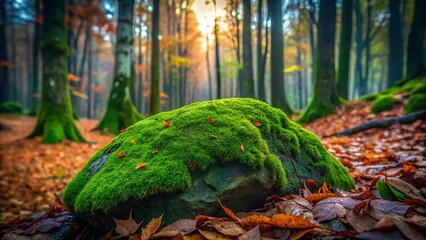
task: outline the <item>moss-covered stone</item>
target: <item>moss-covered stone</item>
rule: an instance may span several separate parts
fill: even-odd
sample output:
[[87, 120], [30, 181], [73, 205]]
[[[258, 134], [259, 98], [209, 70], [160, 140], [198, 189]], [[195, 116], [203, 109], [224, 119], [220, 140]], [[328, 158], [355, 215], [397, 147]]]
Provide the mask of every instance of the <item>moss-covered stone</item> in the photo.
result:
[[394, 104], [394, 99], [393, 95], [389, 94], [387, 95], [380, 95], [372, 102], [371, 107], [371, 112], [374, 113], [378, 113], [383, 111], [392, 109], [392, 108]]
[[0, 108], [0, 113], [15, 114], [23, 114], [23, 109], [21, 104], [17, 102], [10, 101], [6, 101], [6, 102], [1, 103]]
[[[287, 148], [302, 179], [314, 178], [318, 185], [325, 181], [327, 185], [349, 190], [354, 184], [346, 168], [329, 153], [325, 149], [316, 136], [290, 120], [281, 110], [274, 108], [263, 102], [251, 99], [232, 98], [194, 103], [175, 110], [158, 114], [145, 119], [129, 127], [107, 146], [93, 156], [83, 169], [68, 185], [63, 196], [64, 203], [75, 213], [87, 220], [102, 221], [105, 229], [113, 225], [112, 217], [127, 217], [131, 208], [137, 219], [147, 221], [165, 212], [164, 219], [168, 222], [184, 217], [193, 217], [197, 214], [220, 214], [220, 208], [215, 199], [220, 199], [235, 211], [250, 211], [254, 204], [261, 205], [265, 197], [275, 193], [279, 194], [296, 193], [300, 185], [287, 154]], [[140, 163], [148, 163], [144, 168], [135, 169]], [[254, 122], [259, 122], [262, 126], [255, 126]], [[165, 128], [166, 121], [171, 123]]]
[[410, 95], [407, 105], [405, 107], [405, 113], [408, 114], [412, 113], [417, 111], [426, 109], [426, 93], [418, 93]]

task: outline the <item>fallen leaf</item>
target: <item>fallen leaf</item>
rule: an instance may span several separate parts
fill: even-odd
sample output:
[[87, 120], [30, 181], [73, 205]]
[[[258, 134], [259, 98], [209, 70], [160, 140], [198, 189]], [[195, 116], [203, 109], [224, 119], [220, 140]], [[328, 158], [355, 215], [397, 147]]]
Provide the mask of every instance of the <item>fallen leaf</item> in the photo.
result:
[[169, 127], [170, 126], [170, 122], [167, 118], [165, 121], [164, 128], [165, 129]]
[[142, 222], [139, 223], [139, 224], [134, 221], [132, 217], [132, 211], [131, 211], [127, 220], [120, 220], [113, 218], [114, 222], [115, 220], [116, 225], [115, 229], [116, 233], [122, 236], [128, 236], [136, 232], [139, 228]]
[[338, 197], [342, 196], [340, 194], [328, 193], [315, 193], [306, 197], [306, 200], [310, 202], [315, 203], [327, 198], [332, 197]]
[[138, 164], [135, 168], [135, 170], [145, 167], [149, 164], [146, 163], [142, 163]]
[[241, 224], [246, 227], [252, 227], [256, 226], [265, 227], [269, 227], [273, 226], [272, 222], [270, 218], [264, 215], [251, 215], [241, 221]]
[[196, 230], [196, 220], [190, 219], [181, 219], [165, 227], [157, 233], [156, 233], [151, 237], [154, 238], [172, 238], [180, 234], [181, 233], [184, 235], [190, 234]]
[[126, 130], [126, 128], [122, 129], [118, 132], [120, 133], [124, 133]]
[[209, 116], [208, 121], [210, 125], [214, 125], [214, 121], [213, 118], [210, 117]]
[[362, 209], [366, 207], [368, 202], [366, 201], [359, 203], [356, 205], [355, 206], [353, 210], [353, 211], [355, 214], [359, 214], [360, 213]]
[[426, 229], [426, 217], [416, 215], [411, 218], [405, 218], [401, 216], [394, 214], [389, 214], [381, 220], [376, 224], [375, 229], [382, 229], [380, 228], [388, 229], [392, 226], [397, 227], [399, 231], [400, 231], [409, 239], [417, 240], [418, 239], [426, 239], [426, 235], [425, 234], [424, 229]]
[[214, 135], [211, 135], [211, 138], [214, 139], [218, 139], [218, 136]]
[[287, 214], [276, 214], [274, 215], [273, 215], [271, 220], [273, 225], [283, 228], [299, 229], [314, 228], [318, 226], [305, 219], [301, 217], [291, 215]]
[[308, 187], [312, 188], [316, 186], [316, 183], [314, 179], [309, 178], [307, 181], [307, 183]]
[[156, 150], [155, 148], [152, 152], [153, 155], [157, 154], [158, 152], [157, 148]]
[[238, 240], [260, 240], [261, 238], [259, 227], [260, 226], [257, 226], [248, 231], [239, 237]]
[[245, 145], [241, 144], [240, 149], [243, 153], [245, 150], [244, 146]]
[[130, 140], [130, 143], [134, 143], [138, 142], [134, 139]]
[[253, 122], [253, 125], [257, 127], [263, 126], [262, 125], [262, 123], [258, 121], [254, 121], [256, 122]]
[[213, 232], [203, 230], [199, 229], [198, 230], [198, 231], [205, 239], [210, 240], [229, 240], [233, 238], [226, 236], [225, 236], [221, 234]]
[[118, 158], [122, 158], [126, 156], [127, 155], [123, 152], [117, 152], [116, 155]]
[[377, 220], [365, 213], [357, 214], [353, 212], [349, 212], [346, 217], [349, 223], [357, 232], [361, 233], [367, 231], [371, 229], [376, 225], [377, 221]]
[[241, 222], [241, 219], [240, 219], [228, 208], [222, 205], [222, 204], [218, 198], [218, 202], [226, 214], [232, 219], [236, 221]]
[[297, 240], [302, 238], [307, 234], [314, 231], [314, 229], [304, 229], [306, 230], [299, 231], [291, 235], [292, 236], [288, 239], [291, 240]]
[[210, 226], [220, 233], [226, 236], [229, 236], [234, 237], [239, 236], [245, 233], [246, 231], [238, 224], [234, 222], [228, 221], [211, 221], [209, 225]]
[[142, 240], [147, 240], [158, 230], [161, 225], [162, 217], [163, 215], [159, 216], [161, 217], [155, 218], [154, 218], [147, 224], [145, 228], [142, 228], [141, 239]]

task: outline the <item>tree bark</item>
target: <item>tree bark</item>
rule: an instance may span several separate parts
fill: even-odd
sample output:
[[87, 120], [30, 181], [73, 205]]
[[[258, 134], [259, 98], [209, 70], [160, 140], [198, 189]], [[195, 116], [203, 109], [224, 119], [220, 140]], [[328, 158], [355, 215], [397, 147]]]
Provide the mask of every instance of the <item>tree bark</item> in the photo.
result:
[[218, 18], [216, 14], [216, 3], [214, 3], [215, 13], [215, 23], [214, 27], [215, 45], [215, 55], [216, 71], [217, 91], [217, 99], [219, 99], [222, 97], [221, 90], [222, 85], [221, 84], [221, 69], [220, 62], [219, 43], [219, 29]]
[[209, 38], [207, 33], [206, 36], [206, 59], [207, 71], [208, 83], [208, 87], [209, 99], [212, 100], [213, 98], [213, 90], [212, 81], [213, 81], [211, 76], [210, 69], [210, 64], [209, 47], [210, 49], [209, 42]]
[[412, 23], [409, 35], [407, 47], [407, 68], [406, 79], [409, 80], [419, 77], [426, 76], [426, 63], [424, 57], [425, 45], [424, 47], [425, 39], [426, 23], [424, 17], [426, 10], [426, 1], [422, 0], [416, 0], [415, 3], [414, 14]]
[[43, 0], [43, 43], [42, 47], [43, 67], [43, 84], [41, 106], [37, 119], [36, 125], [30, 137], [42, 135], [42, 143], [57, 143], [62, 141], [66, 138], [78, 142], [84, 142], [85, 140], [76, 127], [72, 114], [72, 109], [69, 92], [69, 86], [67, 76], [67, 59], [68, 47], [66, 41], [66, 29], [64, 20], [65, 8], [64, 1], [48, 0]]
[[115, 50], [115, 56], [114, 77], [112, 87], [109, 96], [106, 113], [98, 125], [95, 129], [105, 133], [107, 129], [110, 133], [117, 134], [121, 130], [143, 118], [142, 117], [133, 104], [130, 97], [131, 69], [132, 59], [131, 55], [133, 46], [133, 30], [132, 26], [133, 18], [133, 12], [134, 0], [118, 0], [118, 7], [117, 42]]
[[159, 25], [160, 18], [159, 16], [160, 12], [159, 8], [160, 4], [160, 0], [156, 0], [158, 1], [154, 1], [154, 5], [152, 19], [152, 39], [151, 72], [151, 88], [150, 105], [149, 114], [154, 115], [160, 111], [160, 60], [159, 41], [158, 37], [159, 33], [160, 23]]
[[91, 88], [93, 84], [93, 76], [92, 72], [93, 60], [93, 52], [92, 45], [93, 47], [92, 38], [90, 34], [88, 36], [89, 40], [88, 41], [88, 55], [87, 74], [88, 81], [87, 84], [87, 97], [88, 95], [87, 104], [86, 115], [88, 119], [92, 118], [92, 113], [91, 108], [93, 100], [93, 93], [91, 89]]
[[271, 92], [272, 106], [279, 108], [289, 115], [293, 113], [287, 101], [285, 92], [284, 83], [284, 76], [283, 72], [284, 68], [283, 56], [284, 54], [283, 43], [282, 14], [282, 5], [281, 0], [268, 0], [268, 8], [269, 14], [271, 18], [271, 80]]
[[262, 69], [263, 65], [262, 39], [263, 21], [263, 0], [258, 0], [258, 6], [257, 13], [258, 17], [257, 32], [257, 63], [258, 79], [257, 84], [258, 82], [258, 99], [262, 101], [266, 100], [265, 96], [264, 75], [264, 70]]
[[41, 22], [37, 19], [40, 19], [41, 9], [40, 4], [40, 0], [34, 0], [35, 4], [35, 9], [36, 19], [34, 29], [33, 53], [33, 73], [33, 79], [32, 98], [30, 114], [35, 116], [37, 113], [39, 105], [40, 92], [39, 71], [39, 51], [41, 36]]
[[401, 24], [401, 17], [399, 7], [400, 9], [400, 0], [389, 0], [389, 11], [390, 15], [389, 22], [389, 58], [388, 81], [388, 87], [392, 87], [396, 82], [402, 78], [403, 61], [402, 31]]
[[337, 89], [339, 96], [345, 99], [348, 99], [349, 81], [350, 60], [351, 58], [350, 53], [351, 49], [352, 29], [352, 6], [353, 0], [347, 0], [343, 1], [342, 10], [342, 20], [340, 37], [339, 52], [338, 66], [337, 77]]
[[250, 0], [243, 0], [243, 12], [244, 16], [243, 23], [243, 65], [244, 69], [243, 72], [243, 76], [245, 84], [245, 97], [255, 98], [254, 84], [253, 73], [252, 45], [251, 38], [251, 5]]
[[[6, 10], [6, 0], [0, 0], [0, 11], [2, 12], [1, 16], [1, 20], [2, 24], [0, 24], [0, 50], [2, 54], [0, 54], [0, 61], [4, 63], [8, 63], [9, 59], [8, 60], [7, 41], [7, 33]], [[1, 66], [0, 69], [0, 78], [2, 79], [0, 82], [0, 87], [1, 91], [0, 98], [0, 102], [2, 102], [6, 101], [10, 99], [10, 88], [9, 71], [9, 67], [7, 66]]]
[[315, 76], [314, 95], [308, 107], [299, 118], [297, 122], [310, 122], [318, 118], [326, 116], [333, 112], [335, 106], [340, 105], [340, 100], [337, 94], [335, 82], [335, 59], [334, 49], [335, 41], [336, 7], [336, 0], [322, 0], [320, 4], [318, 28], [317, 53]]

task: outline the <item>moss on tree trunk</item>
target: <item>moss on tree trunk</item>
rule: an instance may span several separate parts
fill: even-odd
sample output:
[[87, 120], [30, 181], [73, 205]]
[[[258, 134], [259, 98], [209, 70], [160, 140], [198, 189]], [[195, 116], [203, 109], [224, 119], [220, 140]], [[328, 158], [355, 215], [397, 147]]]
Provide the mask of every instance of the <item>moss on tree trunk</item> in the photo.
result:
[[320, 5], [317, 48], [316, 60], [314, 94], [313, 98], [304, 113], [299, 117], [298, 122], [303, 122], [305, 123], [310, 122], [318, 118], [324, 117], [333, 112], [334, 107], [339, 105], [341, 101], [338, 96], [335, 84], [334, 55], [336, 12], [336, 0], [324, 0], [320, 2]]
[[116, 57], [113, 84], [109, 96], [106, 113], [98, 125], [94, 130], [99, 130], [103, 133], [107, 131], [114, 134], [118, 134], [120, 130], [142, 119], [143, 117], [137, 110], [132, 102], [130, 95], [130, 86], [131, 82], [130, 78], [131, 74], [133, 38], [132, 31], [133, 10], [134, 0], [119, 0], [118, 12], [117, 39], [115, 58]]
[[64, 21], [65, 5], [63, 1], [45, 0], [43, 2], [44, 11], [43, 16], [44, 21], [43, 26], [43, 42], [42, 47], [43, 69], [42, 96], [40, 109], [37, 119], [37, 123], [30, 137], [42, 135], [42, 143], [57, 143], [67, 139], [79, 142], [84, 142], [85, 140], [77, 128], [72, 115], [72, 110], [69, 92], [69, 84], [67, 78], [67, 61], [68, 47], [66, 41], [66, 29]]

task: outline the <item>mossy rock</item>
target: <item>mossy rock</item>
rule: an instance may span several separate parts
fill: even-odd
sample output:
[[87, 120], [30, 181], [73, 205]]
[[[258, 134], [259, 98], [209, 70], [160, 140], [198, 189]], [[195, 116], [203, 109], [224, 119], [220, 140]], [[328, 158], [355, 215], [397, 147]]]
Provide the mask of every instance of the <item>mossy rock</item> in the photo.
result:
[[11, 114], [23, 114], [23, 109], [21, 104], [17, 102], [10, 101], [6, 101], [6, 102], [1, 103], [0, 108], [0, 113]]
[[374, 113], [378, 113], [387, 110], [391, 110], [393, 107], [395, 101], [393, 95], [387, 94], [389, 95], [380, 95], [372, 102], [371, 107], [371, 112]]
[[[163, 219], [167, 224], [182, 218], [192, 218], [199, 214], [216, 216], [224, 214], [216, 200], [236, 211], [250, 211], [264, 203], [264, 199], [272, 194], [282, 194], [297, 193], [300, 186], [287, 152], [291, 155], [298, 172], [302, 180], [313, 179], [319, 185], [325, 182], [330, 186], [348, 190], [354, 187], [354, 183], [346, 168], [326, 150], [316, 136], [290, 120], [282, 111], [258, 100], [238, 98], [216, 100], [194, 103], [175, 110], [158, 114], [140, 121], [129, 127], [109, 144], [93, 156], [85, 166], [68, 185], [63, 196], [63, 201], [70, 210], [81, 218], [105, 230], [111, 229], [114, 225], [112, 218], [127, 219], [131, 209], [137, 221], [143, 220], [146, 224], [152, 217], [157, 217], [164, 213]], [[136, 169], [140, 163], [146, 163], [146, 166]], [[170, 123], [168, 127], [166, 121]]]
[[407, 105], [405, 107], [405, 114], [409, 114], [417, 111], [426, 109], [426, 93], [418, 93], [410, 95]]

